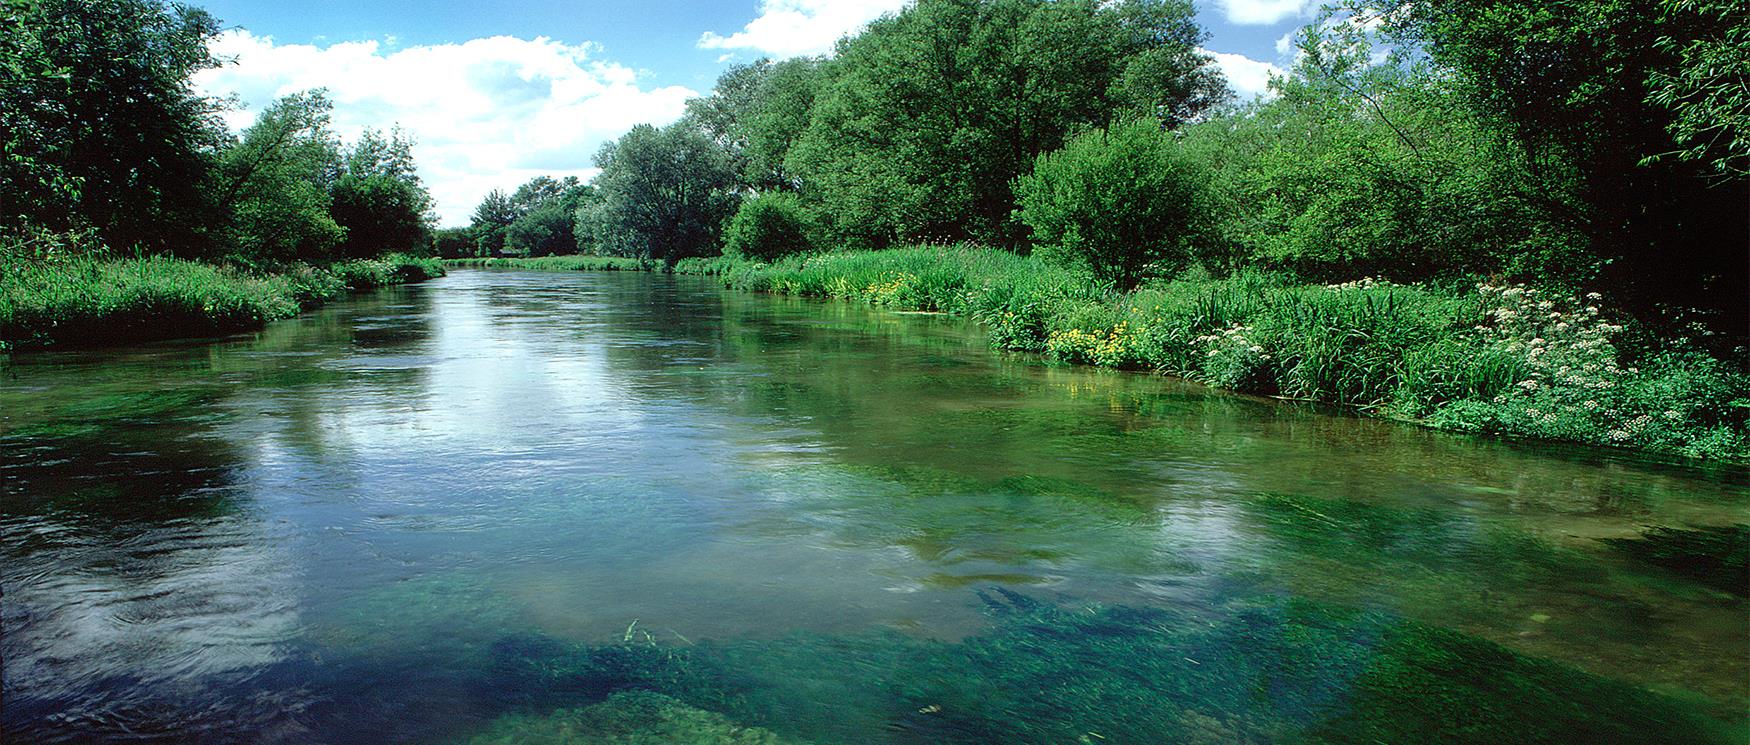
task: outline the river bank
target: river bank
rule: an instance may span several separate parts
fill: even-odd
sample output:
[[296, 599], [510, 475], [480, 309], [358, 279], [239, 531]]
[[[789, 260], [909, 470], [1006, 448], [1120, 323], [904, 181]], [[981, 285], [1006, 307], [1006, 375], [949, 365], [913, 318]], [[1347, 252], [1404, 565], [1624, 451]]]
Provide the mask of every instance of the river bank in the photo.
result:
[[398, 255], [339, 262], [325, 266], [293, 264], [274, 272], [258, 272], [167, 257], [111, 258], [98, 255], [68, 255], [48, 258], [9, 257], [0, 267], [0, 351], [72, 346], [101, 346], [173, 338], [209, 336], [258, 328], [355, 291], [443, 276], [445, 268], [435, 259]]
[[[857, 300], [902, 310], [940, 311], [983, 323], [996, 348], [1042, 354], [1067, 362], [1165, 373], [1230, 390], [1345, 406], [1360, 412], [1455, 431], [1586, 444], [1716, 461], [1750, 462], [1750, 373], [1684, 339], [1635, 340], [1599, 295], [1572, 297], [1521, 285], [1490, 283], [1451, 289], [1369, 280], [1329, 285], [1303, 284], [1281, 275], [1244, 273], [1225, 278], [1191, 275], [1147, 285], [1132, 293], [1109, 293], [1073, 273], [1031, 257], [967, 247], [920, 247], [792, 257], [768, 264], [727, 257], [682, 260], [673, 271], [719, 276], [727, 286], [745, 291]], [[570, 256], [456, 261], [450, 265], [552, 270], [657, 269], [662, 265], [619, 257]]]

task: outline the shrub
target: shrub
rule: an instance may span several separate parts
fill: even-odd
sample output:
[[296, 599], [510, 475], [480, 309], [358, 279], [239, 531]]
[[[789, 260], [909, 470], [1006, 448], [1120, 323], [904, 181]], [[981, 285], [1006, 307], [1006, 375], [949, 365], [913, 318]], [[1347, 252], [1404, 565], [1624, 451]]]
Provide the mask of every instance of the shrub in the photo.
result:
[[1100, 281], [1124, 291], [1136, 287], [1149, 273], [1173, 271], [1187, 263], [1193, 247], [1205, 239], [1211, 210], [1206, 173], [1174, 143], [1172, 134], [1145, 120], [1118, 124], [1107, 130], [1089, 132], [1070, 141], [1062, 150], [1038, 157], [1033, 172], [1015, 183], [1020, 206], [1015, 215], [1031, 229], [1041, 254], [1060, 264], [1086, 268]]
[[737, 211], [728, 228], [725, 245], [726, 253], [763, 261], [769, 261], [789, 255], [807, 251], [809, 247], [807, 219], [801, 203], [795, 196], [784, 193], [768, 193], [746, 200]]

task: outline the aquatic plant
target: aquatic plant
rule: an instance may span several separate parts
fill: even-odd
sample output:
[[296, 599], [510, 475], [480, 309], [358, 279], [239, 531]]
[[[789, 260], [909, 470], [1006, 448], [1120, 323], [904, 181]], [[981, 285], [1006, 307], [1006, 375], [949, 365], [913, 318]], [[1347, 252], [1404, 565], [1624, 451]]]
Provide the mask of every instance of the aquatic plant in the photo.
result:
[[1117, 606], [1063, 606], [995, 587], [981, 593], [993, 623], [988, 631], [953, 644], [885, 632], [838, 636], [800, 635], [778, 640], [739, 640], [670, 649], [651, 644], [573, 645], [522, 638], [515, 642], [495, 690], [517, 690], [552, 708], [609, 700], [623, 691], [653, 691], [781, 735], [827, 742], [906, 741], [953, 742], [1276, 742], [1375, 743], [1727, 742], [1733, 733], [1689, 704], [1513, 652], [1486, 641], [1388, 614], [1280, 597], [1238, 598], [1198, 613]]
[[1742, 596], [1750, 595], [1750, 524], [1687, 529], [1659, 526], [1644, 528], [1638, 538], [1618, 538], [1604, 539], [1605, 543], [1640, 561], [1667, 569], [1682, 575], [1696, 579], [1717, 590]]
[[466, 739], [467, 745], [670, 745], [678, 743], [693, 745], [781, 745], [798, 741], [782, 738], [765, 729], [741, 726], [718, 714], [691, 707], [671, 697], [645, 691], [623, 691], [610, 696], [603, 702], [586, 707], [563, 709], [544, 715], [511, 714], [496, 720], [487, 730]]

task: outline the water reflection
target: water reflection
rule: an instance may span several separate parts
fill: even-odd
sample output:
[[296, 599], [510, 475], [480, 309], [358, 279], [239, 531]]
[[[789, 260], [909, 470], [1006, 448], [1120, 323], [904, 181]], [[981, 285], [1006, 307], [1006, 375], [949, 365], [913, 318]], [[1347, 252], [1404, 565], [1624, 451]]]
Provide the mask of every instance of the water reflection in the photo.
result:
[[[968, 701], [1027, 681], [972, 678], [958, 694], [933, 687], [839, 712], [843, 668], [879, 677], [928, 662], [940, 677], [970, 659], [1040, 671], [1034, 651], [1075, 658], [1086, 639], [1006, 635], [978, 593], [1021, 589], [1041, 608], [1125, 618], [1242, 629], [1262, 602], [1278, 628], [1284, 601], [1368, 616], [1367, 634], [1434, 628], [1594, 674], [1698, 700], [1716, 716], [1741, 718], [1746, 691], [1744, 599], [1687, 573], [1645, 525], [1693, 528], [1741, 524], [1749, 480], [1741, 470], [1698, 471], [1583, 451], [1504, 445], [1230, 395], [1159, 378], [1057, 367], [989, 354], [978, 331], [951, 319], [722, 292], [702, 280], [647, 275], [463, 273], [423, 286], [394, 289], [227, 341], [21, 357], [0, 387], [0, 585], [4, 585], [5, 729], [31, 740], [181, 739], [306, 742], [431, 741], [489, 731], [512, 709], [530, 726], [630, 717], [722, 727], [711, 711], [791, 737], [905, 741], [1058, 736], [1064, 720], [1035, 711], [977, 710]], [[656, 698], [615, 699], [585, 671], [539, 698], [514, 684], [517, 660], [551, 667], [634, 639], [662, 653], [694, 649], [705, 670]], [[1100, 722], [1109, 737], [1153, 725], [1223, 740], [1268, 740], [1332, 720], [1175, 699], [1173, 704], [1113, 706], [1135, 719]], [[1361, 690], [1334, 673], [1285, 686], [1297, 695]], [[938, 697], [961, 696], [948, 717], [915, 715]], [[743, 700], [702, 695], [729, 685]], [[1123, 696], [1161, 699], [1142, 684]], [[1234, 682], [1258, 674], [1236, 661]]]

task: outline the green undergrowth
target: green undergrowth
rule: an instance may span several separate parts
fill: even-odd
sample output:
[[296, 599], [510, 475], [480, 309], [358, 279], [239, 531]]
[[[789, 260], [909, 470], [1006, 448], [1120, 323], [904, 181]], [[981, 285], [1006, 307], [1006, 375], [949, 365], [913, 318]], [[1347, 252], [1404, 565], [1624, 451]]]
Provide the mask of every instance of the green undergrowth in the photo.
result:
[[493, 268], [544, 271], [652, 271], [663, 266], [660, 262], [625, 257], [585, 255], [564, 255], [529, 258], [475, 258], [447, 259], [443, 261], [446, 266], [464, 268]]
[[1330, 285], [1306, 284], [1287, 276], [1245, 272], [1219, 279], [1194, 272], [1123, 294], [1102, 291], [1082, 277], [1030, 257], [969, 247], [919, 247], [894, 250], [792, 257], [766, 265], [732, 258], [682, 261], [676, 271], [719, 275], [728, 286], [750, 291], [859, 300], [904, 310], [943, 311], [981, 321], [997, 348], [1040, 353], [1067, 362], [1162, 372], [1237, 391], [1352, 407], [1366, 413], [1467, 432], [1584, 443], [1714, 460], [1750, 461], [1750, 375], [1742, 364], [1722, 360], [1679, 338], [1632, 346], [1597, 294], [1577, 297], [1516, 285], [1486, 282], [1457, 289], [1364, 280]]
[[[1065, 362], [1161, 372], [1232, 390], [1349, 407], [1363, 412], [1462, 432], [1599, 445], [1710, 460], [1750, 462], [1750, 374], [1742, 363], [1719, 359], [1683, 338], [1633, 344], [1598, 295], [1578, 296], [1495, 282], [1448, 288], [1363, 280], [1330, 285], [1306, 284], [1286, 275], [1246, 272], [1220, 278], [1193, 272], [1121, 294], [1103, 290], [1084, 276], [1032, 257], [967, 246], [922, 246], [887, 250], [791, 256], [767, 264], [733, 256], [682, 259], [672, 272], [716, 276], [728, 287], [747, 291], [862, 301], [899, 310], [945, 312], [982, 323], [996, 348], [1042, 354]], [[534, 259], [464, 260], [451, 265], [554, 269], [662, 269], [663, 264], [618, 257], [569, 256]]]
[[269, 271], [255, 271], [165, 257], [111, 258], [96, 253], [39, 258], [6, 256], [0, 263], [0, 350], [113, 345], [168, 338], [208, 336], [256, 328], [353, 291], [418, 281], [444, 275], [443, 266], [435, 259], [396, 255], [316, 266], [296, 264]]
[[497, 644], [491, 688], [513, 712], [486, 734], [595, 718], [574, 713], [630, 693], [662, 695], [715, 715], [686, 714], [707, 729], [739, 726], [817, 742], [899, 742], [1472, 743], [1707, 743], [1739, 740], [1731, 726], [1703, 714], [1696, 702], [1675, 699], [1514, 652], [1484, 640], [1384, 613], [1274, 597], [1235, 599], [1203, 613], [1111, 606], [1064, 607], [999, 589], [982, 592], [993, 623], [987, 632], [954, 643], [914, 638], [893, 632], [662, 645], [628, 631], [626, 643], [591, 647], [520, 635]]

